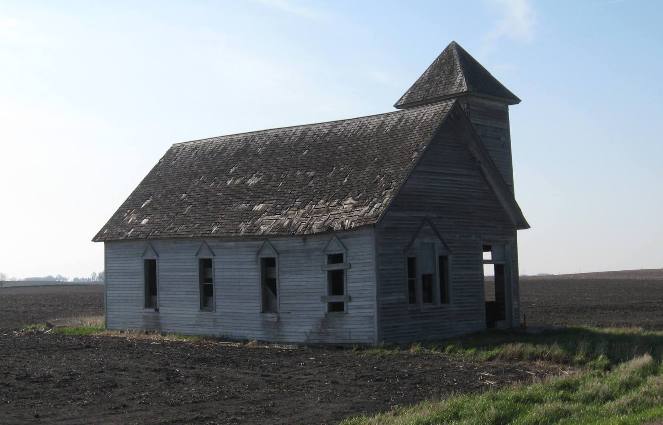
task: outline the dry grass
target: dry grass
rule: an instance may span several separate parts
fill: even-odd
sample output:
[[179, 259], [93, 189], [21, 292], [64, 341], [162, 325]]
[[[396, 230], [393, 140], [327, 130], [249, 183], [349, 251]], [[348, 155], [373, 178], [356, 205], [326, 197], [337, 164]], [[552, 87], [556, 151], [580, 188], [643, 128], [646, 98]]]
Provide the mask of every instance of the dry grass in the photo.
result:
[[277, 349], [282, 350], [297, 349], [298, 346], [290, 344], [280, 344], [261, 342], [256, 340], [240, 341], [233, 341], [209, 336], [191, 335], [145, 330], [130, 329], [126, 330], [109, 330], [105, 329], [103, 316], [81, 316], [60, 321], [32, 324], [26, 326], [21, 329], [22, 332], [42, 332], [66, 335], [91, 336], [122, 338], [131, 340], [168, 341], [214, 344], [229, 347], [237, 347], [261, 349]]
[[636, 328], [587, 328], [577, 327], [551, 330], [534, 334], [514, 331], [493, 331], [437, 343], [414, 344], [404, 349], [396, 346], [385, 346], [366, 348], [355, 348], [359, 354], [384, 356], [406, 352], [413, 353], [442, 354], [454, 356], [469, 360], [484, 361], [496, 360], [515, 361], [540, 361], [579, 367], [588, 367], [599, 370], [606, 370], [613, 366], [647, 353], [660, 361], [663, 357], [663, 331], [647, 331]]

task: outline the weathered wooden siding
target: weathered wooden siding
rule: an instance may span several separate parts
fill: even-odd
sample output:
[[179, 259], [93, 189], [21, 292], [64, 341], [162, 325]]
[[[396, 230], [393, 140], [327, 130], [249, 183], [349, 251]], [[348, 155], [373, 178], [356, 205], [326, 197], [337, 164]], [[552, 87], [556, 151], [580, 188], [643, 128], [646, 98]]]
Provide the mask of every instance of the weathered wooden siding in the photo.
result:
[[278, 254], [280, 312], [277, 319], [272, 315], [261, 313], [259, 251], [263, 245], [263, 240], [237, 240], [233, 241], [205, 240], [214, 253], [215, 299], [216, 307], [214, 312], [199, 312], [198, 265], [197, 252], [203, 240], [155, 240], [150, 242], [158, 255], [159, 313], [143, 309], [143, 256], [147, 243], [143, 241], [106, 242], [107, 326], [111, 329], [154, 329], [169, 332], [216, 335], [239, 339], [251, 339], [294, 342], [327, 343], [375, 343], [375, 294], [374, 239], [372, 227], [357, 231], [335, 234], [347, 249], [347, 260], [352, 266], [347, 272], [348, 294], [351, 298], [346, 313], [326, 313], [326, 305], [320, 299], [327, 291], [326, 272], [321, 269], [325, 259], [323, 251], [333, 235], [269, 239]]
[[[464, 138], [470, 137], [469, 124], [458, 113], [450, 117], [428, 149], [382, 220], [376, 227], [376, 241], [378, 264], [378, 292], [379, 296], [378, 319], [378, 340], [400, 342], [416, 340], [437, 339], [485, 329], [485, 314], [482, 255], [482, 241], [507, 241], [513, 262], [509, 267], [511, 274], [517, 273], [516, 230], [486, 182], [478, 165], [466, 146]], [[405, 251], [425, 219], [432, 223], [452, 252], [451, 259], [451, 304], [423, 307], [410, 307], [407, 302]], [[514, 287], [508, 289], [514, 297], [512, 315], [514, 322], [518, 322], [517, 279], [513, 279]]]
[[512, 159], [508, 105], [501, 102], [479, 98], [474, 96], [468, 96], [461, 99], [460, 102], [470, 119], [474, 127], [503, 177], [505, 181], [511, 188], [513, 193], [513, 178]]

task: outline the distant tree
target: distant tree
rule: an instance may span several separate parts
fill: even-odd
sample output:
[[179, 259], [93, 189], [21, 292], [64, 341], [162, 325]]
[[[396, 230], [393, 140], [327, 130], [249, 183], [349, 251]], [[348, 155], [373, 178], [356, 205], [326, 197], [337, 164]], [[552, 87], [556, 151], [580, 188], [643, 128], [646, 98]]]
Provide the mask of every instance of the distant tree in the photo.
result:
[[65, 276], [59, 274], [55, 276], [51, 275], [34, 277], [28, 277], [22, 280], [27, 281], [50, 281], [65, 282], [69, 281], [69, 278]]
[[103, 282], [104, 280], [104, 271], [102, 271], [98, 273], [96, 272], [92, 272], [89, 276], [85, 277], [75, 277], [71, 280], [74, 282]]
[[0, 272], [0, 281], [4, 281], [8, 280], [8, 276], [4, 273]]

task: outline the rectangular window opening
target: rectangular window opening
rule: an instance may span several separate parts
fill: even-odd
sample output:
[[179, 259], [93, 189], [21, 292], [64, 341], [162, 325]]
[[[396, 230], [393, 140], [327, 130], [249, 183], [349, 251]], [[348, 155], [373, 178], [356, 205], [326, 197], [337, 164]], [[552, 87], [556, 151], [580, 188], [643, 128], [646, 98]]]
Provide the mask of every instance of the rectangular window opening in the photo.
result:
[[[342, 297], [345, 296], [345, 269], [337, 269], [335, 270], [328, 270], [327, 272], [328, 296], [338, 296]], [[345, 312], [345, 301], [334, 301], [332, 302], [328, 302], [328, 312]], [[327, 264], [344, 264], [344, 255], [342, 254], [331, 254], [327, 255]]]
[[156, 259], [146, 259], [144, 262], [144, 281], [145, 303], [145, 308], [151, 308], [157, 310], [158, 308], [158, 299], [157, 264]]
[[200, 311], [214, 311], [214, 293], [213, 270], [213, 261], [209, 258], [205, 258], [203, 259], [199, 259], [199, 282], [200, 304]]
[[343, 302], [329, 302], [328, 305], [328, 312], [344, 312], [345, 310], [345, 303]]
[[417, 304], [416, 289], [416, 257], [407, 257], [407, 273], [408, 295], [408, 304]]
[[438, 258], [439, 278], [440, 303], [444, 304], [449, 303], [449, 284], [450, 280], [449, 267], [449, 256], [441, 256]]
[[332, 270], [328, 271], [329, 293], [328, 295], [337, 296], [341, 296], [345, 295], [344, 280], [344, 270]]
[[261, 267], [261, 281], [262, 303], [262, 313], [278, 313], [278, 288], [276, 264], [276, 258], [272, 257], [265, 257], [260, 259]]
[[425, 304], [432, 304], [434, 301], [434, 293], [433, 278], [433, 274], [428, 273], [421, 275], [422, 281], [422, 302]]
[[327, 264], [340, 264], [344, 263], [344, 255], [343, 253], [340, 253], [336, 254], [331, 254], [327, 255]]

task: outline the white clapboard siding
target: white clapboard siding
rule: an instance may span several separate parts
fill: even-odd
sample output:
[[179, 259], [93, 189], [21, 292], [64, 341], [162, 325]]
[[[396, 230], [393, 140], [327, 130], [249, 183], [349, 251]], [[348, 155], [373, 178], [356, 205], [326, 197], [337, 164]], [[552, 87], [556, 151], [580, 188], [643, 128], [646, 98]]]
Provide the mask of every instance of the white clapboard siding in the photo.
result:
[[375, 271], [372, 227], [356, 231], [336, 234], [347, 249], [347, 260], [352, 266], [347, 272], [348, 294], [351, 298], [346, 313], [326, 313], [326, 305], [320, 300], [326, 293], [326, 272], [322, 268], [325, 259], [323, 250], [334, 235], [275, 238], [268, 240], [278, 253], [279, 295], [280, 312], [278, 318], [261, 313], [259, 251], [265, 240], [242, 240], [228, 241], [204, 239], [214, 255], [215, 312], [199, 311], [198, 260], [197, 254], [203, 240], [188, 239], [176, 240], [153, 240], [149, 242], [158, 255], [159, 313], [144, 309], [143, 253], [147, 245], [146, 241], [128, 241], [106, 242], [107, 326], [111, 329], [146, 329], [187, 334], [200, 334], [224, 336], [229, 338], [314, 343], [360, 343], [371, 344], [375, 342]]

